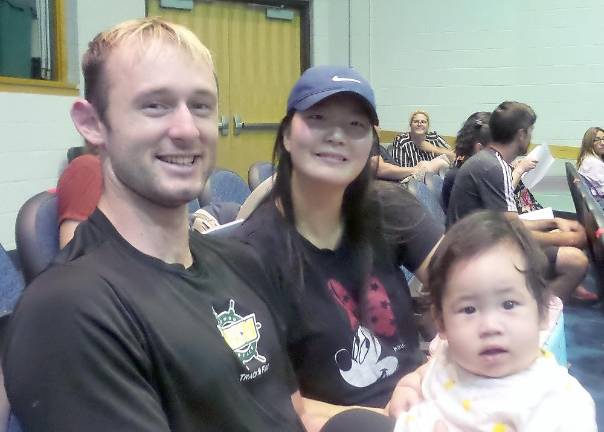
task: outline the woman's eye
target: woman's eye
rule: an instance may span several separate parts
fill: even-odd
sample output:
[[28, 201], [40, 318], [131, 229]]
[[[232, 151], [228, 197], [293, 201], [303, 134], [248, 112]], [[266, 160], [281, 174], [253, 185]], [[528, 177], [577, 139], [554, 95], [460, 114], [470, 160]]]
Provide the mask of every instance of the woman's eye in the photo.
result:
[[352, 120], [351, 125], [357, 127], [364, 129], [365, 129], [369, 126], [364, 122], [360, 121], [353, 121]]

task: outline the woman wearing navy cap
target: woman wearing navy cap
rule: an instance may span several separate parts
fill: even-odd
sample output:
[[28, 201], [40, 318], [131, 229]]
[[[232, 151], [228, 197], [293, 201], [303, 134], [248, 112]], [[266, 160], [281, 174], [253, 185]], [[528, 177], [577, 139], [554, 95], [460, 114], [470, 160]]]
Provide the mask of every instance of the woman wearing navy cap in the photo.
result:
[[[375, 137], [374, 126], [378, 124], [373, 91], [367, 81], [353, 69], [343, 67], [319, 66], [307, 70], [296, 83], [289, 96], [286, 115], [279, 126], [273, 157], [278, 166], [273, 191], [242, 225], [241, 238], [255, 248], [269, 270], [278, 280], [279, 291], [263, 293], [279, 318], [298, 380], [301, 394], [306, 398], [334, 405], [357, 405], [382, 408], [387, 404], [398, 381], [407, 373], [415, 369], [425, 358], [418, 348], [418, 333], [411, 307], [409, 290], [399, 267], [403, 264], [422, 279], [432, 251], [442, 235], [442, 230], [415, 199], [395, 185], [370, 186], [373, 173], [368, 159]], [[340, 409], [324, 405], [331, 414]]]

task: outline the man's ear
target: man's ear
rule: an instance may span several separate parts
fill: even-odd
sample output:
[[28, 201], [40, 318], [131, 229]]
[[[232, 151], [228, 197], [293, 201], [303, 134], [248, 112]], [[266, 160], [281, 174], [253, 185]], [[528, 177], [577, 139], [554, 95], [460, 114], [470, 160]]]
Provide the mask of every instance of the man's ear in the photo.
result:
[[431, 313], [434, 321], [440, 338], [444, 340], [447, 340], [444, 322], [442, 314], [442, 311], [438, 311], [435, 305], [431, 305]]
[[70, 113], [73, 122], [77, 130], [88, 143], [95, 146], [103, 146], [105, 143], [105, 135], [106, 129], [94, 107], [90, 102], [84, 99], [77, 99], [73, 104]]
[[526, 140], [528, 132], [526, 129], [518, 129], [515, 135], [515, 141], [517, 142]]

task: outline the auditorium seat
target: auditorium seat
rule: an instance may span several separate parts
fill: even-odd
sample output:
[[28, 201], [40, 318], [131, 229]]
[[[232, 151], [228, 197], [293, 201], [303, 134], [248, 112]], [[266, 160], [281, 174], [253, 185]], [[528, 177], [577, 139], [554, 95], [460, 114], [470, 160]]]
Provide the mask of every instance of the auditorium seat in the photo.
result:
[[251, 193], [249, 186], [238, 174], [230, 170], [217, 168], [208, 178], [202, 192], [199, 197], [199, 203], [201, 207], [217, 202], [234, 202], [241, 205]]
[[56, 194], [45, 191], [33, 196], [25, 202], [18, 213], [15, 228], [15, 239], [25, 281], [27, 284], [48, 266], [59, 250], [59, 233], [57, 219], [57, 199]]
[[274, 166], [269, 162], [256, 162], [249, 167], [248, 174], [248, 185], [251, 191], [252, 191], [266, 179], [273, 175], [274, 171]]
[[604, 287], [604, 212], [591, 193], [572, 163], [566, 162], [566, 169], [568, 184], [576, 211], [578, 220], [585, 228], [588, 244], [588, 250], [592, 261], [597, 272], [600, 287]]

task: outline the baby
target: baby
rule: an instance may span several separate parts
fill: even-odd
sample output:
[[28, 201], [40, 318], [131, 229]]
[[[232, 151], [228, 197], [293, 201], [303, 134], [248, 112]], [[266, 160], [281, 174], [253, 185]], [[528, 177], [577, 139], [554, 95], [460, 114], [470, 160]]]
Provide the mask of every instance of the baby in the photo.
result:
[[426, 366], [414, 373], [416, 381], [421, 381], [421, 390], [424, 400], [399, 416], [394, 432], [432, 431], [437, 423], [445, 423], [448, 431], [482, 431], [486, 432], [539, 431], [597, 431], [594, 402], [588, 392], [547, 352], [540, 349], [539, 332], [547, 324], [549, 294], [545, 288], [546, 259], [541, 250], [521, 224], [507, 219], [503, 213], [485, 211], [473, 214], [453, 226], [442, 241], [430, 263], [428, 284], [432, 297], [434, 315], [442, 342]]

